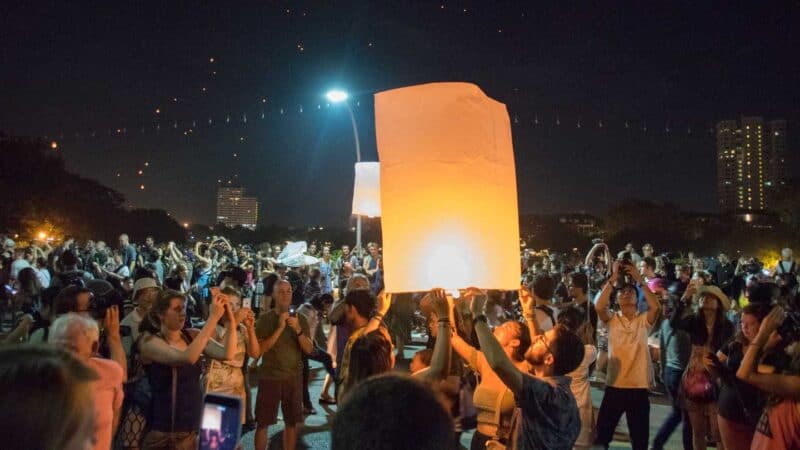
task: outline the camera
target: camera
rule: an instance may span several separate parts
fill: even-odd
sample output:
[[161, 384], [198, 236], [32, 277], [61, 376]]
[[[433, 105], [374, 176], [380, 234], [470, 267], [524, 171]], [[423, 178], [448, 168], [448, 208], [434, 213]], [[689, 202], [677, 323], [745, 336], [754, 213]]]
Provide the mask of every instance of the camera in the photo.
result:
[[790, 310], [786, 310], [786, 317], [782, 324], [778, 327], [777, 332], [785, 343], [795, 342], [800, 340], [800, 311]]
[[289, 310], [289, 316], [292, 317], [296, 317], [296, 311], [295, 307], [290, 307]]

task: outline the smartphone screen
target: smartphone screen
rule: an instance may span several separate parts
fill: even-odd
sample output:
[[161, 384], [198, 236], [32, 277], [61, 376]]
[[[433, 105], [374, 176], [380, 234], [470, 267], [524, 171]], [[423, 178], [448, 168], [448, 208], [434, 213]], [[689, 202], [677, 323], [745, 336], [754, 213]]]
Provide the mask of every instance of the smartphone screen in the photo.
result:
[[242, 299], [242, 308], [251, 308], [251, 299], [246, 297]]
[[235, 450], [239, 441], [241, 432], [241, 398], [213, 393], [209, 393], [205, 395], [203, 415], [200, 436], [199, 450]]

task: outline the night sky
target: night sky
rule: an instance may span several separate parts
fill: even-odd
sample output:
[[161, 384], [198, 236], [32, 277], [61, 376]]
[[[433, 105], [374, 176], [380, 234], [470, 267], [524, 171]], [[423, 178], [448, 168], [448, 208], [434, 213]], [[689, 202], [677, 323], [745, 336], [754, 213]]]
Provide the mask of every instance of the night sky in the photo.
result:
[[716, 121], [745, 114], [788, 119], [790, 149], [798, 151], [800, 92], [800, 13], [797, 2], [754, 2], [748, 11], [727, 2], [630, 2], [577, 2], [548, 8], [536, 2], [334, 2], [137, 2], [126, 5], [109, 2], [54, 1], [5, 3], [0, 19], [0, 130], [12, 135], [43, 136], [57, 140], [70, 169], [121, 191], [132, 206], [164, 208], [181, 222], [213, 222], [216, 187], [221, 184], [241, 184], [261, 199], [263, 222], [293, 225], [345, 225], [349, 217], [355, 154], [349, 119], [343, 106], [327, 105], [323, 95], [331, 87], [347, 88], [359, 123], [364, 160], [376, 160], [372, 94], [382, 90], [433, 81], [466, 81], [476, 83], [490, 96], [508, 105], [516, 153], [520, 212], [579, 211], [598, 213], [629, 196], [673, 202], [691, 210], [714, 211], [716, 207], [713, 125]]

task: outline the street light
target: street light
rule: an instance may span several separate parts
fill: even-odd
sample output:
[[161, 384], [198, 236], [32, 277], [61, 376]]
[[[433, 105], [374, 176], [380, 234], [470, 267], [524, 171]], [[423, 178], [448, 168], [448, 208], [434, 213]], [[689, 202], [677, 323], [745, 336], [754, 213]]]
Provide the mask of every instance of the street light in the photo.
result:
[[[342, 90], [336, 89], [332, 89], [326, 93], [326, 97], [330, 102], [335, 104], [339, 103], [343, 103], [347, 108], [351, 121], [354, 137], [356, 152], [356, 163], [361, 162], [360, 144], [359, 139], [356, 121], [353, 111], [350, 105], [347, 101], [349, 97], [348, 93]], [[361, 221], [361, 216], [357, 214], [356, 235], [356, 247], [359, 258], [362, 257], [363, 253], [361, 242], [361, 230], [362, 226]]]

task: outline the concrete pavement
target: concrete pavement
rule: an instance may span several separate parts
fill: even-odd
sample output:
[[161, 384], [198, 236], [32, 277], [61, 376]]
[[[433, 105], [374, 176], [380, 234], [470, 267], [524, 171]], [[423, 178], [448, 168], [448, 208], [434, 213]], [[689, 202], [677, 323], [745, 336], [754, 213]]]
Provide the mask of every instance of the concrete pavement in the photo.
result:
[[[310, 395], [317, 413], [306, 417], [304, 426], [300, 430], [300, 441], [298, 445], [298, 449], [330, 449], [330, 426], [332, 417], [336, 410], [336, 406], [319, 405], [317, 401], [325, 375], [325, 371], [319, 363], [311, 362], [311, 368]], [[654, 437], [670, 410], [669, 403], [666, 397], [651, 397], [650, 424], [650, 440]], [[279, 416], [279, 423], [271, 427], [269, 431], [270, 439], [269, 450], [282, 449], [282, 436], [283, 424]], [[398, 362], [396, 370], [407, 371], [407, 364], [413, 354], [422, 347], [418, 345], [411, 345], [406, 348], [404, 352], [406, 359]], [[682, 449], [679, 427], [673, 434], [664, 449], [675, 450]], [[592, 392], [594, 406], [599, 407], [603, 394], [603, 390], [593, 385]], [[254, 449], [253, 439], [254, 433], [250, 432], [244, 436], [243, 441], [244, 449]], [[472, 432], [465, 432], [461, 438], [462, 448], [469, 449]], [[627, 449], [632, 448], [628, 442], [620, 441], [614, 441], [610, 449]], [[253, 389], [253, 400], [257, 390]]]

